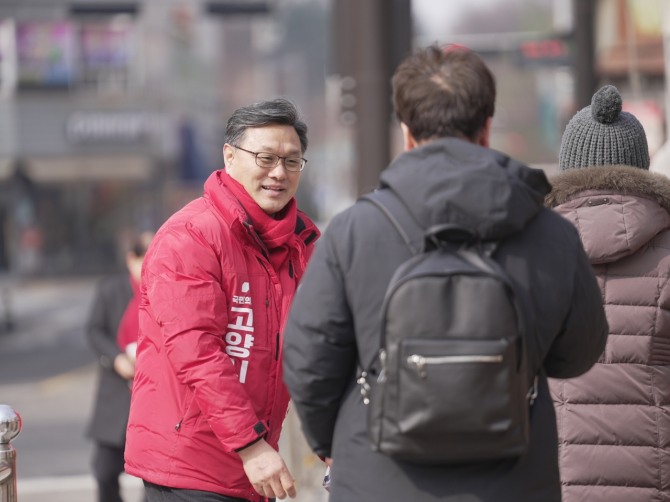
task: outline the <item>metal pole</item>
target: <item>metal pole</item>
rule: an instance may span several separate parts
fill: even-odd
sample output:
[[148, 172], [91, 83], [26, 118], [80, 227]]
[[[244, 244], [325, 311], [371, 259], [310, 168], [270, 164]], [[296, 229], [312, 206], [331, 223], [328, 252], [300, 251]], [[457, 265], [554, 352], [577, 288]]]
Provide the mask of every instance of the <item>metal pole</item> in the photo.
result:
[[16, 458], [16, 451], [10, 443], [21, 431], [22, 424], [20, 416], [8, 405], [0, 405], [0, 502], [17, 502], [18, 498], [17, 493]]
[[574, 68], [576, 81], [576, 108], [579, 109], [590, 104], [593, 95], [597, 87], [597, 78], [595, 68], [595, 26], [596, 4], [594, 0], [574, 0], [575, 32], [574, 31], [576, 56]]
[[346, 102], [341, 118], [342, 122], [353, 129], [355, 149], [356, 196], [368, 192], [378, 184], [379, 175], [391, 160], [391, 148], [390, 133], [392, 122], [391, 87], [390, 80], [395, 67], [411, 49], [411, 15], [410, 0], [334, 0], [334, 39], [336, 72], [341, 76]]
[[354, 34], [356, 45], [355, 71], [357, 111], [356, 149], [357, 195], [369, 192], [377, 186], [380, 173], [390, 163], [390, 143], [391, 105], [389, 71], [390, 56], [387, 44], [390, 12], [388, 3], [384, 0], [367, 0], [357, 4], [358, 9]]
[[665, 68], [664, 78], [665, 82], [665, 125], [666, 129], [665, 139], [667, 143], [669, 133], [668, 132], [670, 128], [670, 5], [667, 3], [663, 3], [662, 18], [663, 47]]

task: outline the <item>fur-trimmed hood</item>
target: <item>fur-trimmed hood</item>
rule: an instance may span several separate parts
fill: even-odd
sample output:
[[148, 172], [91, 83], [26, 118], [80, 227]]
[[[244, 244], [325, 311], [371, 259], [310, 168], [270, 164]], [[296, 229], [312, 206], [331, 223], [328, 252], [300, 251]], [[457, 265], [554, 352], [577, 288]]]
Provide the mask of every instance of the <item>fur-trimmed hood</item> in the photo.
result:
[[670, 228], [670, 180], [662, 175], [627, 166], [599, 166], [586, 168], [566, 170], [551, 178], [552, 190], [545, 198], [545, 204], [554, 209], [572, 222], [578, 230], [587, 253], [593, 264], [610, 263], [634, 253], [647, 244], [662, 231]]
[[566, 202], [577, 194], [586, 190], [602, 190], [631, 195], [636, 195], [656, 200], [664, 209], [670, 213], [670, 179], [663, 175], [628, 166], [598, 166], [586, 168], [566, 170], [550, 178], [552, 190], [545, 198], [545, 205], [553, 208]]

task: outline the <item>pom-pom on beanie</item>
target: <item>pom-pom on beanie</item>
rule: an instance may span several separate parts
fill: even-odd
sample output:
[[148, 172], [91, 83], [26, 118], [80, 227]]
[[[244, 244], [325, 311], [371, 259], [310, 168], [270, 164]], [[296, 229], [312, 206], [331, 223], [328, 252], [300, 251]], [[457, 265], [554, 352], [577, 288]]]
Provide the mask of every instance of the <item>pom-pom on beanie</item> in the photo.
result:
[[594, 94], [591, 104], [578, 112], [569, 122], [563, 135], [559, 155], [559, 166], [561, 170], [608, 165], [625, 165], [645, 169], [649, 168], [650, 161], [646, 136], [643, 127], [634, 115], [622, 111], [622, 98], [616, 87], [607, 84]]

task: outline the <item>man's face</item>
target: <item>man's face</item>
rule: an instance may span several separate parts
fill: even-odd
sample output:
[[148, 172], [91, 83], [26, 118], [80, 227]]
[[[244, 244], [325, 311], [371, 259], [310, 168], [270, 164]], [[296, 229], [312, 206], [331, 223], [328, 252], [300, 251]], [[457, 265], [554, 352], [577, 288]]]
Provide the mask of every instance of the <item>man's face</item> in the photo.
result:
[[[257, 165], [254, 154], [237, 148], [232, 145], [226, 144], [223, 149], [224, 160], [226, 169], [230, 176], [242, 185], [253, 199], [267, 214], [271, 215], [278, 212], [284, 208], [295, 194], [299, 184], [301, 172], [287, 171], [281, 159], [274, 168], [264, 168]], [[286, 125], [269, 125], [261, 127], [247, 129], [238, 146], [243, 149], [259, 153], [262, 152], [275, 154], [281, 157], [302, 157], [301, 145], [298, 134], [292, 126]]]

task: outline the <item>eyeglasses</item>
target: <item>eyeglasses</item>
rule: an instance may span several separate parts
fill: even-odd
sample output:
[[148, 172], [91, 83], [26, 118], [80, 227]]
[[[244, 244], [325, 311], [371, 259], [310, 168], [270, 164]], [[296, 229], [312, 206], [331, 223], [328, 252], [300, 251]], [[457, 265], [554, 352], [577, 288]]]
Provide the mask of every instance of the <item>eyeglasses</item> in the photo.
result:
[[263, 152], [255, 152], [233, 145], [237, 149], [247, 152], [255, 156], [256, 164], [260, 167], [268, 169], [272, 169], [278, 165], [279, 160], [283, 160], [285, 169], [292, 172], [299, 172], [303, 170], [307, 161], [306, 159], [299, 157], [282, 157], [273, 153]]

